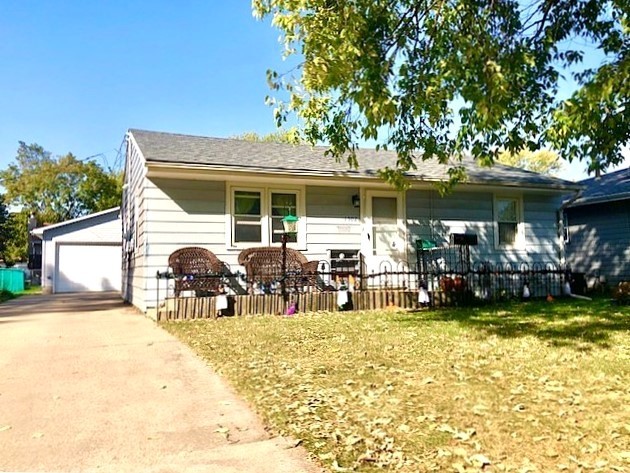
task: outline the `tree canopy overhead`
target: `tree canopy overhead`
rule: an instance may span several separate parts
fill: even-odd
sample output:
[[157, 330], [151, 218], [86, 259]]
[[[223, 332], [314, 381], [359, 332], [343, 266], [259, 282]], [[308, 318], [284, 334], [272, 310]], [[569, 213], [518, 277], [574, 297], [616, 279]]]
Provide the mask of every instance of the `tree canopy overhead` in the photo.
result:
[[504, 152], [497, 157], [497, 162], [507, 165], [535, 172], [542, 174], [551, 175], [557, 174], [562, 168], [562, 162], [556, 153], [548, 150], [539, 150], [534, 152], [527, 150], [523, 150], [515, 154]]
[[[253, 0], [254, 13], [261, 17], [271, 16], [273, 24], [282, 31], [286, 56], [295, 56], [301, 61], [294, 73], [267, 72], [272, 89], [288, 91], [289, 100], [277, 103], [276, 118], [280, 124], [293, 112], [302, 121], [304, 138], [311, 143], [324, 142], [330, 145], [330, 153], [337, 158], [347, 157], [350, 165], [356, 165], [355, 149], [360, 141], [373, 140], [378, 146], [395, 150], [399, 157], [395, 168], [382, 170], [382, 177], [395, 182], [420, 159], [436, 158], [445, 164], [455, 156], [469, 154], [489, 165], [503, 152], [513, 153], [548, 146], [558, 150], [564, 158], [585, 160], [592, 171], [622, 162], [621, 147], [629, 141], [630, 39], [627, 0], [351, 0]], [[575, 80], [577, 88], [571, 97], [558, 97], [563, 80]], [[595, 68], [584, 64], [585, 53], [601, 58]], [[452, 178], [462, 177], [461, 170], [456, 164], [451, 169]]]
[[288, 129], [280, 129], [274, 132], [262, 135], [256, 132], [250, 131], [231, 137], [235, 139], [253, 142], [268, 142], [275, 143], [296, 144], [300, 144], [301, 140], [297, 129], [293, 127]]
[[5, 202], [21, 208], [25, 212], [34, 214], [40, 223], [55, 223], [120, 205], [122, 190], [121, 174], [106, 171], [97, 163], [90, 161], [81, 161], [70, 153], [64, 156], [54, 157], [40, 145], [20, 142], [14, 162], [0, 172], [0, 184], [6, 189]]

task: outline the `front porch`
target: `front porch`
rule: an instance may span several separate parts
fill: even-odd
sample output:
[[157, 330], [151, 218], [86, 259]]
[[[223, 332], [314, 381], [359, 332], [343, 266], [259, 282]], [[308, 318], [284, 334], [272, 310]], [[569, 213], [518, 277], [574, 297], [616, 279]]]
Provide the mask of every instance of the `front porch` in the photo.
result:
[[[461, 306], [519, 299], [557, 297], [566, 293], [566, 284], [572, 280], [569, 267], [547, 263], [510, 263], [470, 262], [470, 256], [465, 245], [453, 246], [420, 250], [415, 263], [401, 262], [397, 264], [384, 263], [375, 271], [367, 272], [362, 257], [352, 258], [347, 261], [319, 261], [316, 272], [307, 274], [289, 271], [267, 274], [264, 280], [250, 280], [247, 274], [227, 268], [222, 272], [199, 275], [173, 274], [169, 272], [157, 273], [158, 292], [156, 304], [158, 320], [213, 318], [218, 316], [265, 315], [290, 315], [301, 312], [395, 309], [418, 309], [428, 307]], [[187, 291], [176, 295], [172, 288], [177, 280], [210, 279], [229, 289], [225, 295], [210, 291]], [[223, 298], [217, 307], [218, 298]]]

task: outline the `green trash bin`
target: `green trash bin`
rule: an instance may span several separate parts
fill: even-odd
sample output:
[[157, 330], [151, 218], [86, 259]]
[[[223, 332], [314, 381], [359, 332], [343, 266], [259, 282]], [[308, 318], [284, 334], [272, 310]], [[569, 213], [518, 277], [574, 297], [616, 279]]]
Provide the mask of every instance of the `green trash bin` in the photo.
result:
[[8, 292], [16, 293], [24, 291], [25, 287], [25, 274], [22, 269], [6, 268], [0, 268], [0, 290], [10, 291]]
[[417, 241], [416, 239], [416, 249], [419, 250], [426, 250], [436, 248], [437, 246], [436, 242], [431, 240], [422, 239], [418, 239]]

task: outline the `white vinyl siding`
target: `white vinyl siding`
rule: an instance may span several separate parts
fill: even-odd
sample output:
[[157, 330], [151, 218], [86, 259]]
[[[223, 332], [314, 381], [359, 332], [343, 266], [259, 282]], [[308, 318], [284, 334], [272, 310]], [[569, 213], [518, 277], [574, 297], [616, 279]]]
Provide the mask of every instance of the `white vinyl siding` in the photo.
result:
[[570, 241], [566, 246], [567, 260], [574, 272], [585, 273], [590, 278], [598, 276], [604, 276], [609, 286], [613, 286], [624, 280], [630, 280], [630, 200], [624, 200], [580, 206], [566, 209], [567, 221], [570, 234]]
[[334, 249], [361, 250], [362, 226], [360, 216], [360, 209], [352, 206], [352, 196], [359, 193], [359, 188], [350, 186], [346, 187], [308, 186], [306, 190], [306, 212], [308, 216], [307, 236], [307, 255], [309, 260], [314, 259], [329, 260], [329, 250]]
[[423, 190], [412, 190], [407, 192], [406, 201], [407, 210], [408, 244], [410, 249], [415, 248], [415, 242], [418, 238], [433, 240], [439, 245], [448, 245], [451, 233], [475, 233], [478, 238], [478, 245], [470, 247], [472, 261], [506, 262], [513, 261], [558, 263], [560, 259], [561, 247], [558, 234], [557, 212], [563, 200], [562, 195], [547, 193], [505, 194], [506, 197], [518, 199], [520, 208], [520, 221], [519, 230], [522, 240], [522, 246], [495, 245], [497, 234], [494, 207], [494, 195], [489, 192], [456, 191], [441, 198], [437, 191]]
[[123, 299], [131, 303], [142, 310], [146, 310], [146, 277], [145, 258], [142, 251], [146, 236], [145, 179], [146, 170], [144, 159], [138, 149], [133, 138], [129, 136], [127, 145], [123, 195], [121, 210], [122, 230], [122, 250], [124, 254], [122, 265], [122, 285], [121, 290]]

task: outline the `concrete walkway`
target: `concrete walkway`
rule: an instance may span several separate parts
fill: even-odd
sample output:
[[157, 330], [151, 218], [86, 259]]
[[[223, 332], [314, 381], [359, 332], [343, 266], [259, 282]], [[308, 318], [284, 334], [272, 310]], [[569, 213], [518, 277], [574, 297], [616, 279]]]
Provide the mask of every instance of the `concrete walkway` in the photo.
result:
[[305, 451], [286, 440], [270, 437], [246, 403], [236, 397], [229, 387], [186, 347], [146, 318], [123, 304], [115, 293], [59, 296], [26, 296], [0, 305], [0, 471], [59, 472], [89, 471], [110, 472], [236, 472], [279, 473], [316, 472], [321, 470], [308, 460]]

